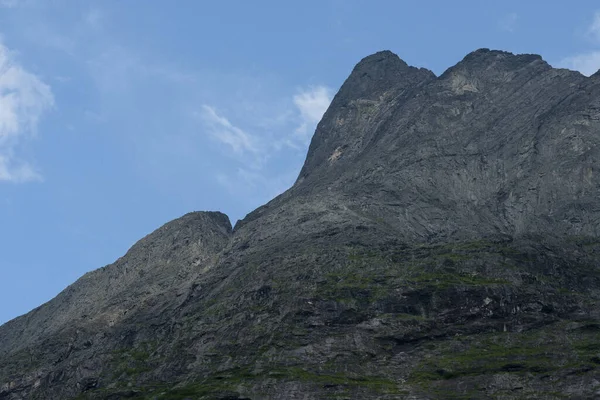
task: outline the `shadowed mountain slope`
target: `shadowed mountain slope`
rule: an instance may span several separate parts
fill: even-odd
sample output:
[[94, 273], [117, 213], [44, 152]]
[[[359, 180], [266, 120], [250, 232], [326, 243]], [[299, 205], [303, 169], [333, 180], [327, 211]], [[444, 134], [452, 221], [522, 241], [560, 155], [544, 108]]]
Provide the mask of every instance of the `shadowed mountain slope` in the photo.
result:
[[145, 238], [114, 264], [85, 275], [49, 303], [0, 327], [0, 399], [138, 398], [157, 399], [500, 399], [588, 399], [600, 395], [600, 224], [599, 168], [600, 148], [600, 78], [549, 66], [541, 57], [481, 49], [471, 53], [437, 78], [431, 71], [411, 67], [387, 50], [362, 59], [340, 89], [317, 128], [295, 186], [238, 222], [232, 232], [227, 216], [217, 213], [192, 213], [169, 223]]

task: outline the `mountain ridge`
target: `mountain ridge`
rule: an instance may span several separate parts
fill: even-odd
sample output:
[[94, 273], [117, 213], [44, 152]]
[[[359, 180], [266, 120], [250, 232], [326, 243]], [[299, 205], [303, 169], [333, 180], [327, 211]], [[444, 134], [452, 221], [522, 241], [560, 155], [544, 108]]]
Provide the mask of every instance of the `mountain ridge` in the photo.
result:
[[139, 241], [117, 262], [86, 275], [43, 306], [0, 327], [0, 399], [137, 398], [289, 399], [346, 398], [390, 399], [481, 398], [594, 398], [600, 389], [599, 310], [600, 205], [596, 162], [600, 156], [600, 84], [596, 78], [549, 66], [541, 57], [479, 48], [437, 77], [429, 70], [411, 67], [388, 50], [363, 58], [351, 72], [318, 125], [299, 177], [291, 188], [236, 223], [234, 229], [224, 213], [195, 212], [170, 222]]

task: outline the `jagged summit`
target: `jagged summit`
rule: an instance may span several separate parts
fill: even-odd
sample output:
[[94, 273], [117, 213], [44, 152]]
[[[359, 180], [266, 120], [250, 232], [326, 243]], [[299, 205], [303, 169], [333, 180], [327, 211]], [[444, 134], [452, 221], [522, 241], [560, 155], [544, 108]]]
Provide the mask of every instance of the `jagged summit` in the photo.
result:
[[507, 51], [497, 50], [486, 48], [480, 48], [468, 54], [463, 58], [462, 63], [486, 63], [502, 60], [507, 60], [514, 66], [521, 64], [527, 64], [536, 61], [543, 61], [542, 56], [535, 54], [515, 54]]
[[[361, 60], [344, 83], [318, 126], [310, 145], [305, 163], [293, 188], [280, 198], [248, 215], [239, 226], [298, 196], [313, 195], [360, 198], [366, 187], [378, 188], [356, 207], [370, 211], [375, 218], [398, 218], [391, 225], [399, 227], [403, 237], [417, 239], [454, 236], [508, 235], [538, 232], [596, 232], [597, 228], [574, 226], [568, 217], [557, 217], [575, 205], [557, 207], [554, 198], [568, 198], [565, 187], [554, 183], [580, 179], [582, 165], [570, 171], [556, 156], [556, 151], [539, 151], [558, 146], [569, 154], [575, 149], [553, 119], [554, 113], [561, 113], [578, 125], [588, 126], [588, 92], [597, 92], [597, 84], [577, 72], [552, 68], [539, 55], [519, 54], [479, 48], [438, 77], [428, 70], [411, 67], [390, 51], [378, 52]], [[586, 147], [594, 150], [598, 137], [586, 128]], [[534, 208], [529, 205], [535, 195], [549, 198]], [[446, 217], [430, 219], [431, 211]], [[403, 205], [389, 209], [381, 204], [385, 204]]]
[[436, 76], [430, 71], [423, 68], [417, 68], [409, 66], [395, 54], [390, 51], [381, 51], [362, 59], [354, 68], [350, 75], [346, 80], [335, 97], [332, 103], [335, 107], [343, 106], [349, 102], [357, 99], [372, 100], [377, 100], [384, 92], [388, 91], [392, 88], [407, 88], [416, 85], [421, 81], [429, 79]]
[[[342, 148], [346, 149], [357, 142], [363, 142], [366, 132], [360, 130], [361, 122], [359, 118], [367, 116], [358, 109], [370, 108], [373, 113], [376, 109], [377, 105], [399, 96], [409, 97], [414, 89], [434, 79], [436, 74], [426, 69], [409, 66], [396, 55], [389, 51], [381, 51], [363, 59], [357, 64], [332, 101], [331, 105], [318, 126], [310, 145], [306, 161], [300, 173], [298, 181], [302, 181], [320, 166], [327, 165], [327, 160], [336, 159], [343, 153]], [[347, 150], [343, 157], [349, 156]]]
[[532, 76], [553, 69], [538, 55], [515, 55], [509, 52], [484, 49], [479, 49], [469, 54], [439, 77], [429, 70], [410, 66], [391, 51], [381, 51], [366, 57], [357, 64], [334, 98], [322, 121], [317, 128], [309, 149], [306, 161], [299, 175], [298, 182], [301, 182], [321, 166], [328, 165], [326, 161], [331, 159], [352, 158], [349, 153], [358, 155], [356, 151], [347, 151], [358, 144], [361, 151], [369, 132], [356, 127], [365, 125], [358, 119], [373, 117], [377, 111], [385, 111], [377, 105], [382, 104], [388, 106], [392, 101], [397, 103], [408, 101], [414, 96], [421, 96], [427, 92], [426, 87], [431, 87], [431, 91], [440, 92], [440, 84], [448, 83], [462, 94], [466, 91], [477, 91], [479, 85], [502, 85], [517, 77], [524, 83]]
[[[552, 68], [539, 57], [482, 49], [474, 52], [439, 77], [417, 69], [409, 69], [390, 52], [378, 53], [361, 61], [342, 87], [318, 126], [310, 146], [305, 163], [293, 188], [268, 204], [249, 214], [235, 229], [257, 220], [266, 223], [284, 210], [298, 210], [297, 206], [318, 200], [321, 211], [344, 203], [347, 212], [367, 218], [364, 224], [371, 225], [373, 220], [388, 222], [385, 226], [406, 241], [442, 241], [472, 238], [537, 234], [563, 235], [584, 234], [596, 235], [600, 230], [598, 225], [580, 222], [597, 218], [595, 206], [581, 208], [580, 203], [591, 204], [596, 174], [589, 172], [598, 154], [594, 101], [589, 100], [598, 94], [598, 83], [574, 71]], [[385, 85], [371, 87], [380, 95], [344, 100], [345, 86], [357, 88], [362, 67], [392, 64], [392, 71], [403, 70], [416, 79], [409, 86], [392, 79]], [[578, 162], [566, 162], [557, 154], [563, 154]], [[565, 133], [573, 129], [578, 132], [576, 137]], [[397, 76], [379, 72], [379, 76]], [[384, 229], [380, 224], [372, 229]]]
[[595, 398], [600, 388], [600, 306], [600, 174], [600, 81], [572, 71], [552, 68], [538, 56], [479, 49], [437, 77], [429, 70], [411, 67], [387, 50], [360, 60], [338, 92], [316, 130], [300, 175], [292, 188], [239, 221], [233, 231], [226, 216], [219, 213], [191, 213], [169, 223], [142, 239], [114, 264], [87, 274], [49, 303], [0, 327], [0, 400], [47, 399], [189, 398], [194, 399], [308, 399], [336, 398], [433, 400], [441, 398], [522, 399]]

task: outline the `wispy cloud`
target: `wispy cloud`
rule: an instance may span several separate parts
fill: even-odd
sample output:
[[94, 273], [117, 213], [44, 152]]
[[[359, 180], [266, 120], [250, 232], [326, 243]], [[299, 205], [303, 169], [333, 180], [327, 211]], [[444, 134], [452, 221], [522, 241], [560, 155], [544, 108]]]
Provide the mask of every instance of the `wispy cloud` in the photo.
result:
[[300, 114], [301, 120], [300, 126], [296, 129], [296, 133], [306, 138], [306, 136], [312, 136], [310, 129], [314, 127], [321, 119], [331, 102], [332, 98], [332, 91], [328, 87], [322, 86], [314, 86], [300, 92], [293, 97], [293, 101]]
[[216, 107], [204, 104], [196, 115], [200, 117], [207, 132], [215, 139], [225, 145], [236, 154], [250, 154], [259, 158], [267, 158], [287, 148], [298, 149], [307, 144], [311, 137], [314, 129], [331, 103], [332, 90], [325, 86], [314, 86], [306, 89], [302, 89], [292, 97], [291, 103], [295, 109], [289, 109], [274, 117], [266, 116], [261, 117], [261, 121], [271, 121], [271, 123], [263, 123], [262, 126], [277, 126], [277, 131], [274, 136], [270, 129], [262, 130], [262, 132], [253, 134], [235, 125], [225, 116], [217, 112]]
[[235, 126], [226, 118], [217, 114], [216, 110], [212, 107], [207, 105], [203, 105], [201, 111], [200, 116], [207, 127], [207, 131], [216, 139], [222, 143], [230, 147], [235, 153], [240, 154], [246, 152], [257, 153], [256, 140], [253, 136], [247, 133], [243, 130]]
[[578, 71], [587, 76], [594, 74], [600, 69], [600, 50], [597, 48], [600, 47], [600, 12], [596, 12], [593, 17], [592, 21], [585, 31], [585, 36], [593, 43], [596, 48], [591, 50], [563, 58], [558, 64], [561, 67], [567, 68]]
[[[68, 55], [70, 64], [80, 67], [83, 74], [74, 74], [73, 81], [91, 85], [87, 94], [94, 99], [94, 106], [84, 109], [84, 118], [89, 122], [114, 123], [136, 118], [141, 121], [132, 129], [124, 129], [128, 145], [133, 143], [137, 156], [136, 163], [146, 163], [147, 167], [139, 168], [149, 175], [157, 174], [155, 165], [165, 165], [160, 174], [186, 159], [194, 163], [210, 158], [215, 180], [229, 191], [235, 191], [238, 196], [259, 198], [280, 193], [294, 181], [315, 127], [330, 103], [333, 93], [327, 86], [319, 85], [281, 92], [281, 82], [271, 76], [250, 74], [245, 70], [214, 70], [201, 64], [189, 64], [182, 58], [159, 58], [144, 45], [132, 47], [119, 40], [106, 28], [112, 25], [110, 9], [98, 4], [81, 10], [73, 24], [62, 26], [43, 24], [30, 34], [34, 43]], [[197, 157], [209, 151], [210, 157]], [[145, 136], [138, 136], [141, 130]], [[160, 164], [157, 159], [166, 161]]]
[[[234, 124], [214, 107], [204, 104], [196, 115], [200, 116], [205, 132], [224, 146], [225, 151], [235, 156], [233, 162], [227, 165], [227, 169], [216, 171], [215, 178], [220, 185], [234, 195], [254, 198], [253, 203], [260, 204], [288, 189], [296, 178], [309, 141], [315, 128], [330, 104], [332, 97], [332, 90], [325, 86], [321, 85], [301, 89], [289, 97], [271, 100], [274, 115], [269, 115], [265, 108], [258, 116], [255, 112], [245, 117], [238, 114], [236, 120], [241, 121], [239, 126]], [[281, 109], [280, 104], [286, 104], [287, 108]], [[258, 125], [252, 122], [257, 120], [262, 121]]]
[[0, 181], [10, 181], [19, 182], [40, 179], [39, 173], [27, 161], [18, 159], [17, 152], [27, 138], [36, 133], [38, 122], [43, 113], [54, 104], [51, 88], [43, 82], [35, 75], [28, 72], [16, 62], [10, 50], [0, 43]]
[[504, 16], [498, 21], [498, 25], [501, 30], [512, 33], [514, 32], [517, 26], [518, 18], [518, 14], [513, 12]]

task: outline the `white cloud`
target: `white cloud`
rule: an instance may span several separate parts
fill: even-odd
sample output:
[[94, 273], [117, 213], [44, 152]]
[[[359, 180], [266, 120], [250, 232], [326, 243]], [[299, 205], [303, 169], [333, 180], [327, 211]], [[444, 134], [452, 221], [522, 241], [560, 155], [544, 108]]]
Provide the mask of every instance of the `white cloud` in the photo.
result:
[[600, 68], [600, 51], [591, 51], [591, 52], [579, 54], [574, 56], [568, 57], [562, 60], [559, 64], [561, 66], [569, 69], [576, 70], [587, 76], [589, 76], [597, 72]]
[[518, 20], [518, 16], [517, 14], [513, 12], [501, 18], [498, 23], [501, 30], [503, 30], [511, 33], [515, 31], [517, 24]]
[[15, 62], [12, 54], [4, 45], [0, 44], [0, 181], [10, 181], [19, 182], [40, 179], [40, 176], [31, 165], [16, 156], [16, 152], [26, 139], [35, 134], [39, 120], [43, 113], [53, 105], [54, 100], [49, 86], [44, 83], [35, 75], [28, 72]]
[[[303, 146], [307, 144], [311, 137], [315, 127], [322, 117], [331, 102], [333, 92], [327, 86], [315, 86], [298, 92], [292, 99], [296, 109], [287, 111], [274, 118], [265, 117], [260, 118], [263, 122], [260, 129], [261, 135], [252, 135], [245, 130], [234, 125], [225, 117], [219, 114], [213, 106], [203, 105], [200, 113], [196, 113], [201, 119], [211, 136], [227, 146], [237, 154], [250, 154], [255, 158], [254, 162], [255, 168], [263, 164], [266, 159], [287, 148], [298, 150]], [[267, 126], [273, 125], [272, 120], [277, 120], [277, 133], [273, 134]], [[297, 124], [295, 130], [290, 130], [289, 125]], [[270, 120], [272, 123], [263, 123]]]
[[332, 98], [331, 90], [324, 86], [315, 86], [296, 94], [293, 98], [294, 103], [300, 112], [301, 122], [300, 126], [296, 129], [296, 133], [302, 136], [312, 135], [310, 128], [314, 128], [321, 119], [331, 102]]
[[216, 110], [214, 108], [204, 104], [200, 115], [207, 127], [209, 132], [214, 138], [227, 145], [237, 154], [241, 154], [245, 152], [257, 153], [256, 140], [253, 136], [247, 133], [241, 129], [231, 124], [229, 120], [217, 114]]
[[303, 117], [310, 122], [315, 123], [319, 122], [325, 112], [331, 101], [330, 89], [323, 86], [317, 86], [301, 92], [294, 96], [294, 102], [300, 111]]
[[[596, 49], [593, 49], [586, 52], [582, 52], [562, 59], [558, 64], [558, 66], [578, 71], [587, 76], [589, 76], [597, 72], [600, 68], [600, 50]], [[593, 17], [592, 21], [585, 31], [585, 36], [591, 40], [596, 46], [600, 45], [600, 12], [596, 12]]]
[[[582, 52], [562, 59], [558, 64], [558, 66], [578, 71], [587, 76], [589, 76], [597, 72], [600, 68], [600, 50], [595, 49], [586, 52]], [[596, 45], [600, 45], [600, 12], [596, 12], [593, 17], [592, 21], [585, 31], [585, 35]]]
[[[291, 186], [297, 177], [307, 146], [315, 127], [327, 109], [332, 99], [332, 90], [324, 86], [314, 86], [298, 91], [295, 95], [282, 99], [271, 99], [268, 103], [270, 107], [252, 107], [235, 118], [243, 122], [243, 128], [234, 125], [213, 107], [208, 105], [203, 105], [200, 112], [196, 113], [211, 136], [227, 146], [227, 151], [235, 155], [234, 161], [221, 171], [217, 171], [215, 177], [218, 183], [235, 196], [242, 196], [254, 206], [261, 204], [280, 194]], [[274, 110], [274, 116], [265, 115], [269, 109]], [[238, 114], [243, 107], [237, 107]], [[283, 110], [279, 105], [285, 105]]]

